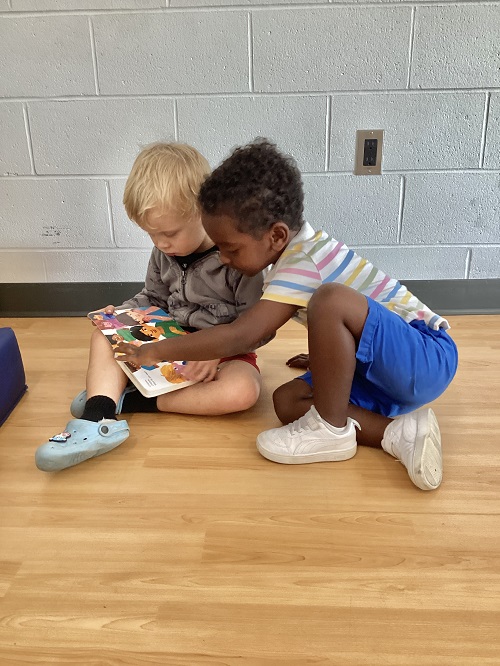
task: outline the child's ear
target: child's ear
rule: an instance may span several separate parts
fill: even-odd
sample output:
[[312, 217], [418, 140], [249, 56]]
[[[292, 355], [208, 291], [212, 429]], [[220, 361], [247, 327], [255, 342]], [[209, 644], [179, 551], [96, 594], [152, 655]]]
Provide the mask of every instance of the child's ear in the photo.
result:
[[291, 236], [289, 227], [283, 222], [279, 221], [274, 223], [270, 230], [270, 239], [274, 250], [277, 251], [281, 250], [288, 245]]

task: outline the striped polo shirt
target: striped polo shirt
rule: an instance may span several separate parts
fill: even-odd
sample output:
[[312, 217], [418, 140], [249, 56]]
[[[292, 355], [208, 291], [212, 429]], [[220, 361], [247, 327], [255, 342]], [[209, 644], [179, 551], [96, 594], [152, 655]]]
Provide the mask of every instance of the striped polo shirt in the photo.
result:
[[323, 231], [316, 232], [305, 222], [299, 233], [294, 237], [277, 262], [268, 273], [264, 282], [262, 299], [300, 306], [293, 319], [307, 326], [307, 306], [312, 295], [320, 285], [334, 282], [348, 286], [380, 303], [408, 322], [418, 319], [424, 320], [429, 327], [436, 330], [449, 328], [449, 323], [443, 318], [433, 312], [396, 279], [390, 277], [342, 243], [330, 237]]

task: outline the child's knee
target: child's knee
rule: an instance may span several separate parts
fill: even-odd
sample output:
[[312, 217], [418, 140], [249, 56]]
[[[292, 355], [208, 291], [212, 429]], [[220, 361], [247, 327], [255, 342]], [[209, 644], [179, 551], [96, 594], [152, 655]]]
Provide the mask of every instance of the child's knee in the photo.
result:
[[237, 386], [234, 387], [229, 404], [231, 408], [231, 412], [235, 412], [244, 411], [254, 406], [258, 399], [260, 394], [261, 386], [260, 376], [256, 377], [245, 377], [245, 379], [240, 381]]
[[314, 293], [309, 301], [307, 315], [309, 331], [316, 331], [320, 330], [327, 335], [332, 324], [341, 323], [346, 326], [357, 339], [361, 336], [368, 311], [368, 302], [364, 295], [351, 288], [341, 284], [329, 283], [320, 286]]
[[91, 337], [91, 341], [98, 340], [103, 337], [103, 335], [101, 331], [96, 327], [94, 327], [92, 333]]
[[275, 412], [278, 417], [284, 424], [294, 420], [298, 403], [310, 394], [310, 388], [307, 383], [301, 380], [295, 379], [277, 388], [273, 393], [273, 401]]
[[278, 387], [273, 393], [272, 397], [275, 410], [278, 416], [280, 416], [278, 412], [282, 410], [288, 399], [290, 392], [289, 386], [290, 382]]
[[103, 335], [99, 329], [95, 328], [92, 334], [90, 342], [90, 357], [91, 361], [100, 363], [109, 362], [115, 363], [113, 347], [109, 343], [107, 336]]
[[259, 397], [261, 389], [262, 381], [260, 373], [254, 368], [242, 361], [233, 361], [222, 367], [220, 379], [220, 391], [217, 392], [221, 401], [221, 413], [228, 413], [244, 411], [252, 407], [257, 401]]
[[327, 304], [331, 305], [348, 299], [353, 290], [347, 286], [337, 283], [326, 283], [318, 287], [313, 294], [308, 305], [308, 311], [310, 307], [323, 307]]
[[97, 328], [94, 328], [91, 338], [90, 342], [91, 348], [95, 348], [104, 349], [112, 351], [112, 347], [109, 343], [107, 336], [103, 335], [102, 331]]

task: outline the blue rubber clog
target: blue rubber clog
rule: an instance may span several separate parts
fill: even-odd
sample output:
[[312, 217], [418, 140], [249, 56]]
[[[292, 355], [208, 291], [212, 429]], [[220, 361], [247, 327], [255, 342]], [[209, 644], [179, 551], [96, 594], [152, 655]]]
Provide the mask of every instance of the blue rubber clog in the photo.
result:
[[112, 450], [128, 438], [130, 431], [127, 421], [115, 421], [107, 420], [95, 422], [79, 419], [70, 420], [64, 432], [55, 435], [37, 449], [35, 456], [36, 465], [40, 470], [48, 472], [59, 471]]

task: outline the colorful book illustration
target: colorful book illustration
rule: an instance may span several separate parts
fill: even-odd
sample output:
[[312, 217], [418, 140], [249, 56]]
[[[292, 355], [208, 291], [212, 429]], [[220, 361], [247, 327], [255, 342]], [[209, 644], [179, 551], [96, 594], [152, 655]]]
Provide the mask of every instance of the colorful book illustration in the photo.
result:
[[[91, 312], [87, 316], [105, 336], [114, 349], [119, 342], [125, 341], [138, 346], [145, 344], [151, 344], [165, 339], [187, 334], [172, 316], [158, 308], [153, 307], [116, 310], [110, 315], [103, 312]], [[183, 388], [195, 383], [185, 379], [182, 375], [182, 369], [186, 361], [166, 362], [162, 361], [153, 366], [143, 366], [137, 370], [133, 365], [116, 359], [123, 370], [140, 392], [146, 397], [155, 397], [164, 393]]]

